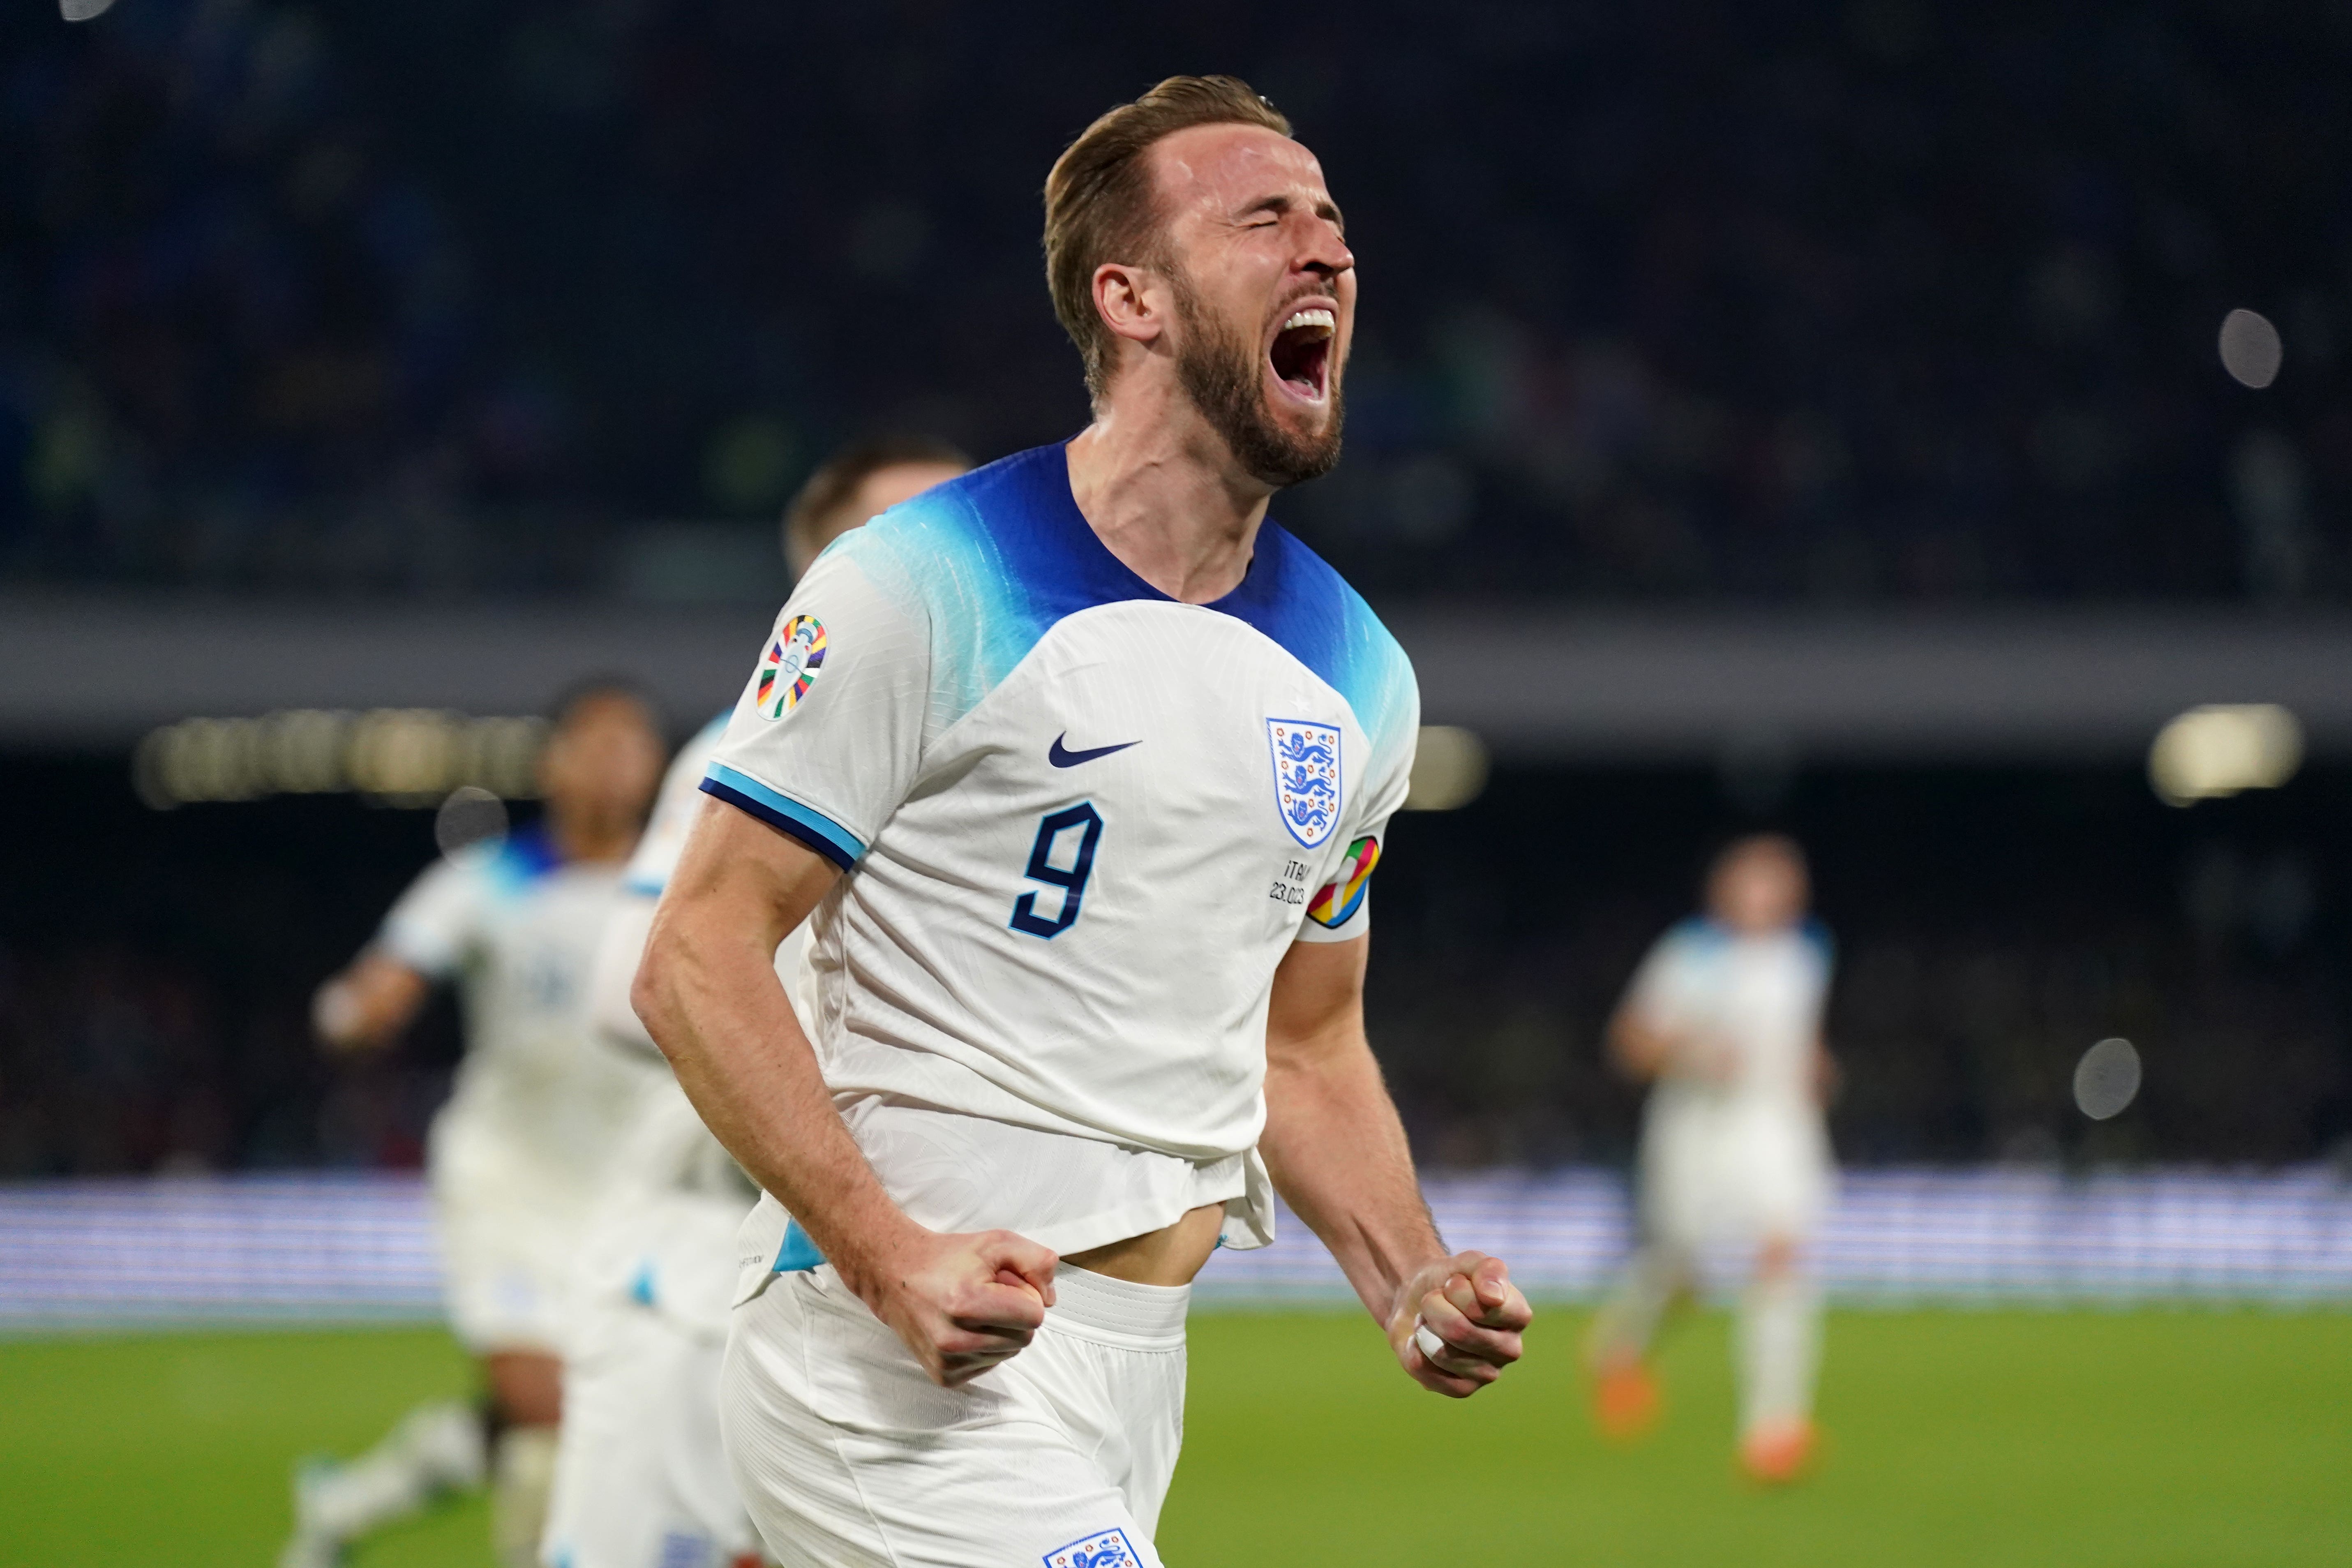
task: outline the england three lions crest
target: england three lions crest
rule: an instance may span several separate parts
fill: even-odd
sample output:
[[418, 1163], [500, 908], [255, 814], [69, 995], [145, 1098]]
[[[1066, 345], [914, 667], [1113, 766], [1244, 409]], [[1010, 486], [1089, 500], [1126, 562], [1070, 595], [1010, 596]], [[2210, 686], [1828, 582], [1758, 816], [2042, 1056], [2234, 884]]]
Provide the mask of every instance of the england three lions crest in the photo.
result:
[[1342, 798], [1341, 731], [1336, 725], [1271, 718], [1266, 721], [1272, 754], [1277, 806], [1286, 826], [1297, 842], [1308, 849], [1318, 848], [1329, 838], [1339, 825]]
[[1141, 1568], [1140, 1560], [1122, 1530], [1114, 1527], [1057, 1549], [1045, 1554], [1043, 1560], [1046, 1568]]

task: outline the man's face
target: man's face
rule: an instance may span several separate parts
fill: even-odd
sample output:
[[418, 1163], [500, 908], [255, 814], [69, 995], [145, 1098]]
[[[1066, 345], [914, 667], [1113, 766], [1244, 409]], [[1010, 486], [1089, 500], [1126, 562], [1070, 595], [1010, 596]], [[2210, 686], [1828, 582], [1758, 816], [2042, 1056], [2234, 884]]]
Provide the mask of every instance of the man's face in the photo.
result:
[[1753, 843], [1736, 850], [1716, 870], [1711, 880], [1709, 902], [1714, 916], [1735, 930], [1748, 934], [1768, 934], [1793, 924], [1803, 916], [1809, 895], [1807, 874], [1801, 863], [1780, 846], [1769, 842]]
[[1177, 373], [1187, 393], [1254, 478], [1285, 487], [1326, 473], [1339, 458], [1343, 421], [1342, 371], [1352, 336], [1357, 279], [1339, 217], [1314, 156], [1294, 141], [1261, 127], [1226, 124], [1192, 128], [1166, 138], [1152, 148], [1174, 295]]
[[625, 822], [641, 816], [657, 787], [666, 761], [666, 750], [649, 712], [634, 698], [617, 692], [594, 694], [575, 704], [551, 737], [540, 763], [541, 788], [552, 805], [598, 822]]
[[858, 527], [886, 510], [968, 470], [959, 464], [929, 461], [891, 463], [869, 474], [846, 499], [804, 542], [797, 533], [788, 539], [789, 563], [795, 577], [804, 574], [817, 555], [835, 538]]
[[887, 465], [866, 477], [840, 513], [843, 521], [834, 535], [861, 525], [878, 514], [966, 471], [961, 465], [938, 462], [907, 462]]

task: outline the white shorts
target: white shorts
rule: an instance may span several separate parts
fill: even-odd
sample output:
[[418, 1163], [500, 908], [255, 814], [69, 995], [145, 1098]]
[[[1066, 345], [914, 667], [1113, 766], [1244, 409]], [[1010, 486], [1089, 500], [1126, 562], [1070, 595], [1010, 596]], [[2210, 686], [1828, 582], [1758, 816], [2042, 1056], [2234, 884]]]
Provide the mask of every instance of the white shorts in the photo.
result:
[[1646, 1118], [1641, 1152], [1642, 1213], [1645, 1233], [1654, 1241], [1688, 1249], [1726, 1243], [1752, 1245], [1774, 1236], [1801, 1241], [1817, 1232], [1828, 1201], [1833, 1173], [1820, 1114], [1809, 1108], [1745, 1099], [1654, 1099]]
[[577, 1268], [591, 1212], [590, 1196], [564, 1173], [500, 1144], [477, 1128], [442, 1123], [436, 1125], [428, 1166], [441, 1245], [445, 1299], [454, 1333], [476, 1355], [517, 1351], [561, 1354]]
[[541, 1559], [551, 1568], [719, 1568], [760, 1561], [757, 1538], [740, 1501], [721, 1444], [717, 1398], [725, 1342], [690, 1330], [649, 1305], [599, 1297], [581, 1306], [564, 1370], [564, 1416]]
[[1160, 1568], [1151, 1539], [1181, 1447], [1185, 1372], [1184, 1318], [1190, 1289], [1120, 1282], [1063, 1264], [1055, 1278], [1057, 1303], [1027, 1349], [959, 1390], [935, 1385], [892, 1330], [877, 1320], [829, 1267], [778, 1276], [762, 1293], [737, 1308], [722, 1383], [721, 1416], [739, 1486], [772, 1555], [786, 1568]]

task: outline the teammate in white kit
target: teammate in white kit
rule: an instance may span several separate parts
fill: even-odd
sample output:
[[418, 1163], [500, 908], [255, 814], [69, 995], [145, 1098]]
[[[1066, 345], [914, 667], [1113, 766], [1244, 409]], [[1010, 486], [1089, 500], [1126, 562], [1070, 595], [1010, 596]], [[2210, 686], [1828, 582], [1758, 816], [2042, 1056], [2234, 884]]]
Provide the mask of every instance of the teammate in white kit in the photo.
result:
[[586, 1006], [589, 969], [664, 761], [657, 726], [643, 700], [624, 687], [600, 682], [580, 688], [561, 705], [540, 764], [544, 824], [446, 857], [425, 871], [391, 910], [375, 942], [319, 993], [314, 1016], [322, 1041], [341, 1052], [380, 1048], [398, 1037], [440, 981], [455, 980], [465, 1008], [466, 1049], [450, 1099], [435, 1118], [427, 1148], [452, 1329], [483, 1365], [491, 1437], [476, 1412], [450, 1405], [421, 1407], [365, 1457], [345, 1464], [308, 1466], [297, 1476], [297, 1529], [280, 1561], [289, 1568], [332, 1563], [357, 1535], [419, 1509], [438, 1491], [490, 1479], [498, 1554], [508, 1565], [534, 1563], [554, 1456], [563, 1317], [592, 1199], [611, 1162], [614, 1140], [656, 1069], [623, 1058], [589, 1038]]
[[1822, 1015], [1832, 966], [1827, 935], [1806, 917], [1808, 878], [1801, 850], [1787, 837], [1766, 834], [1738, 840], [1718, 856], [1706, 882], [1707, 914], [1675, 926], [1650, 951], [1611, 1026], [1611, 1048], [1622, 1068], [1655, 1085], [1647, 1104], [1640, 1162], [1642, 1245], [1596, 1321], [1589, 1348], [1600, 1424], [1614, 1436], [1634, 1436], [1654, 1419], [1658, 1395], [1644, 1358], [1664, 1310], [1691, 1286], [1699, 1251], [1712, 1245], [1735, 1246], [1751, 1261], [1738, 1326], [1740, 1460], [1752, 1476], [1770, 1483], [1796, 1479], [1815, 1447], [1811, 1411], [1820, 1348], [1821, 1299], [1807, 1259], [1834, 1176], [1822, 1107], [1832, 1068], [1822, 1041]]
[[[1361, 1022], [1371, 871], [1408, 779], [1419, 704], [1406, 659], [1359, 596], [1265, 512], [1271, 494], [1336, 462], [1357, 277], [1322, 172], [1272, 107], [1231, 79], [1175, 79], [1096, 122], [1048, 177], [1046, 260], [1057, 311], [1086, 357], [1096, 420], [1069, 443], [1023, 453], [940, 487], [835, 542], [787, 604], [709, 770], [706, 805], [657, 916], [634, 999], [704, 1118], [769, 1194], [749, 1222], [721, 1401], [729, 1454], [766, 1545], [783, 1563], [936, 1568], [1129, 1568], [1160, 1562], [1150, 1538], [1180, 1445], [1188, 1284], [1215, 1247], [1265, 1244], [1276, 1189], [1330, 1247], [1411, 1377], [1466, 1396], [1518, 1357], [1528, 1309], [1497, 1258], [1445, 1250], [1430, 1219]], [[789, 1002], [771, 963], [776, 944], [814, 910], [808, 984]]]
[[[669, 879], [702, 795], [698, 788], [729, 715], [722, 714], [682, 747], [666, 775], [652, 820], [629, 865], [594, 967], [591, 1008], [603, 1037], [659, 1068], [620, 1150], [589, 1241], [564, 1372], [564, 1415], [542, 1556], [549, 1568], [710, 1568], [759, 1562], [759, 1542], [719, 1447], [719, 1376], [734, 1288], [733, 1236], [758, 1193], [701, 1123], [626, 1001], [657, 900]], [[971, 467], [956, 449], [934, 439], [898, 437], [859, 443], [818, 468], [788, 510], [783, 548], [796, 578], [837, 535]], [[798, 980], [800, 932], [778, 951], [778, 973], [789, 990]]]

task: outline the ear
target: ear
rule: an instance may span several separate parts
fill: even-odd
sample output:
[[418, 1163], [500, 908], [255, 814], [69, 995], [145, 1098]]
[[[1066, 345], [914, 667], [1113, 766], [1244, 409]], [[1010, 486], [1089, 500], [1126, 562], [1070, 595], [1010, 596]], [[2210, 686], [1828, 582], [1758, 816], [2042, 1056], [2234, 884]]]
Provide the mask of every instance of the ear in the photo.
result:
[[1163, 279], [1148, 268], [1118, 263], [1105, 263], [1097, 268], [1092, 279], [1092, 296], [1097, 313], [1114, 335], [1145, 345], [1156, 342], [1165, 331], [1173, 299]]

